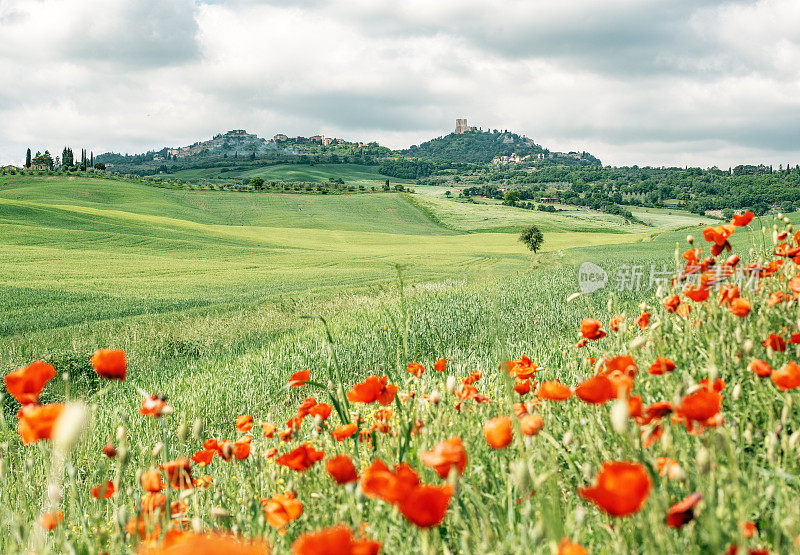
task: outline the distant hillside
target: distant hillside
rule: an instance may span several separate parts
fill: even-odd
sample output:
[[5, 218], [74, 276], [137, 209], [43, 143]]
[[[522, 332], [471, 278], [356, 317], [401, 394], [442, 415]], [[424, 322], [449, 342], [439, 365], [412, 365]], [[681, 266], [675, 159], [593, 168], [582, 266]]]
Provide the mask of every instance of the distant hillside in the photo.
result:
[[494, 161], [499, 163], [527, 161], [545, 163], [549, 162], [567, 165], [600, 165], [600, 160], [586, 152], [572, 152], [568, 153], [552, 152], [536, 143], [531, 139], [512, 132], [484, 131], [469, 127], [466, 131], [451, 133], [398, 152], [405, 156], [441, 161], [460, 163], [486, 164]]

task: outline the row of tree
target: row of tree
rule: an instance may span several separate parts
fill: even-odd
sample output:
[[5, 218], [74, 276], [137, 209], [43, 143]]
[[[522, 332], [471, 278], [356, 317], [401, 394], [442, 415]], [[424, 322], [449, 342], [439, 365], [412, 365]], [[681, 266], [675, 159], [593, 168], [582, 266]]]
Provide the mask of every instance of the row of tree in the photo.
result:
[[52, 157], [48, 149], [43, 153], [37, 151], [35, 156], [32, 156], [31, 148], [27, 148], [25, 166], [26, 169], [44, 169], [49, 170], [60, 169], [85, 171], [89, 168], [105, 169], [105, 165], [101, 163], [95, 164], [93, 152], [87, 152], [87, 149], [81, 149], [80, 156], [80, 160], [76, 161], [72, 148], [68, 147], [64, 147], [61, 156]]

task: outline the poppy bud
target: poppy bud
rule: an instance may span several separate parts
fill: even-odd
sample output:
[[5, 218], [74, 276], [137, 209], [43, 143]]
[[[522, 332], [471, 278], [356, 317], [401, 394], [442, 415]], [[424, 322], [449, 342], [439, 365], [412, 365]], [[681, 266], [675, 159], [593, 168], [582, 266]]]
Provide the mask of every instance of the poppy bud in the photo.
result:
[[752, 444], [753, 440], [753, 430], [752, 426], [749, 422], [743, 434], [743, 440], [744, 438], [746, 444]]
[[55, 450], [63, 454], [68, 453], [72, 448], [86, 429], [89, 418], [89, 414], [88, 407], [82, 403], [78, 402], [73, 402], [67, 404], [57, 419], [52, 431], [53, 445]]
[[109, 440], [102, 449], [103, 454], [107, 457], [109, 458], [113, 458], [116, 456], [117, 452], [113, 445], [111, 441]]
[[53, 505], [57, 505], [62, 501], [63, 495], [61, 489], [58, 485], [54, 484], [50, 484], [47, 491], [49, 500]]
[[634, 350], [643, 347], [647, 342], [647, 337], [642, 335], [643, 336], [638, 336], [631, 340], [629, 344], [629, 349]]
[[457, 386], [457, 381], [454, 375], [449, 375], [446, 381], [446, 390], [451, 394], [455, 394], [455, 393]]
[[767, 453], [767, 457], [770, 462], [774, 462], [776, 452], [779, 445], [779, 442], [776, 434], [770, 433], [767, 437], [765, 441]]
[[440, 400], [440, 396], [439, 392], [435, 390], [430, 394], [429, 398], [430, 402], [434, 405], [438, 405], [438, 404]]
[[581, 526], [585, 520], [586, 515], [587, 513], [586, 509], [582, 506], [578, 506], [574, 512], [574, 518], [577, 525]]
[[573, 436], [572, 432], [568, 430], [564, 435], [562, 438], [562, 443], [565, 447], [569, 447], [573, 440]]
[[117, 451], [117, 459], [121, 466], [125, 466], [129, 462], [130, 456], [129, 450], [125, 447], [121, 447]]
[[778, 239], [778, 235], [777, 226], [774, 226], [773, 234], [772, 235], [773, 243], [776, 244], [779, 242]]
[[690, 234], [686, 236], [686, 240], [691, 246], [694, 242], [694, 237]]
[[785, 425], [787, 421], [789, 414], [791, 410], [791, 404], [788, 402], [786, 402], [783, 407], [781, 414], [781, 423]]
[[199, 442], [202, 439], [203, 429], [203, 423], [201, 419], [197, 418], [194, 422], [192, 428], [192, 438]]
[[126, 435], [126, 431], [125, 427], [121, 425], [117, 427], [116, 432], [116, 438], [118, 443], [122, 443], [125, 441]]
[[154, 458], [158, 458], [162, 451], [164, 446], [162, 442], [158, 442], [153, 448], [151, 453], [153, 457]]
[[733, 400], [737, 400], [739, 399], [741, 395], [742, 389], [740, 384], [736, 384], [734, 387], [731, 395]]
[[610, 413], [610, 418], [613, 430], [619, 434], [624, 434], [627, 428], [629, 413], [629, 409], [627, 401], [621, 397], [613, 403]]
[[671, 448], [672, 442], [671, 431], [666, 428], [660, 439], [660, 443], [662, 450], [667, 451]]
[[609, 296], [609, 298], [607, 302], [607, 310], [608, 312], [612, 312], [613, 308], [613, 296]]
[[800, 439], [800, 430], [799, 430], [797, 431], [796, 431], [790, 436], [789, 441], [789, 447], [794, 450], [797, 446]]
[[660, 298], [664, 296], [664, 287], [662, 282], [659, 282], [657, 287], [656, 294], [657, 297]]
[[702, 475], [707, 474], [710, 469], [711, 462], [710, 458], [710, 454], [708, 450], [702, 445], [698, 450], [696, 456], [696, 466], [698, 473]]
[[233, 444], [229, 442], [223, 445], [222, 449], [223, 453], [223, 457], [225, 460], [229, 460], [233, 454]]
[[752, 353], [754, 348], [754, 344], [752, 340], [751, 339], [747, 339], [743, 342], [742, 346], [742, 350], [744, 354], [748, 354]]
[[787, 232], [791, 232], [793, 229], [793, 228], [792, 224], [787, 221], [786, 230]]
[[187, 438], [188, 434], [188, 429], [187, 425], [183, 422], [181, 422], [178, 427], [176, 431], [176, 435], [180, 443], [181, 442], [185, 442]]

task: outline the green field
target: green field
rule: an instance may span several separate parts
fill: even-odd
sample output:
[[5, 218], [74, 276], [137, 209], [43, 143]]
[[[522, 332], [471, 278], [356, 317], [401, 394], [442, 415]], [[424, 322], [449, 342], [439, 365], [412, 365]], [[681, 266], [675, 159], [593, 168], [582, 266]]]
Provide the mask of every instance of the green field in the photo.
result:
[[[377, 434], [374, 443], [332, 440], [329, 429], [341, 423], [336, 415], [320, 433], [309, 422], [289, 445], [253, 430], [252, 454], [246, 460], [193, 465], [194, 476], [213, 475], [212, 487], [184, 493], [191, 527], [227, 530], [268, 541], [279, 554], [287, 551], [300, 534], [342, 522], [381, 542], [385, 553], [551, 553], [564, 536], [580, 542], [592, 553], [721, 553], [731, 542], [789, 552], [800, 521], [796, 501], [800, 463], [789, 445], [798, 410], [766, 380], [757, 381], [739, 354], [747, 347], [778, 366], [798, 350], [779, 355], [728, 337], [760, 338], [797, 318], [794, 304], [767, 311], [751, 291], [745, 292], [760, 309], [741, 321], [711, 300], [708, 307], [693, 307], [709, 325], [692, 325], [664, 311], [646, 275], [652, 265], [675, 267], [676, 246], [684, 250], [687, 231], [701, 237], [697, 222], [683, 214], [652, 213], [659, 227], [631, 226], [601, 214], [578, 210], [549, 214], [493, 204], [468, 204], [431, 196], [388, 193], [330, 196], [171, 190], [123, 181], [11, 176], [0, 181], [0, 365], [6, 372], [42, 358], [55, 364], [58, 377], [45, 387], [42, 402], [77, 399], [87, 402], [92, 421], [88, 435], [68, 455], [69, 471], [56, 472], [49, 442], [24, 447], [15, 428], [17, 404], [4, 396], [0, 440], [0, 552], [131, 553], [139, 541], [124, 529], [143, 504], [139, 473], [173, 458], [192, 455], [208, 438], [235, 439], [234, 418], [243, 413], [282, 426], [307, 396], [323, 400], [372, 374], [384, 375], [417, 399], [395, 404], [391, 434]], [[731, 425], [696, 437], [665, 419], [666, 437], [649, 450], [642, 448], [637, 424], [615, 433], [606, 407], [571, 401], [536, 405], [546, 427], [535, 437], [519, 438], [505, 450], [490, 449], [479, 430], [489, 417], [514, 413], [511, 403], [520, 399], [497, 363], [527, 355], [543, 368], [536, 378], [576, 385], [593, 372], [586, 358], [633, 352], [640, 366], [635, 391], [649, 403], [684, 395], [701, 378], [719, 375], [728, 383], [722, 408]], [[453, 435], [462, 438], [470, 459], [463, 477], [448, 479], [458, 486], [443, 524], [430, 530], [416, 529], [390, 504], [365, 497], [356, 486], [334, 486], [321, 463], [302, 474], [261, 456], [270, 446], [285, 451], [307, 440], [330, 455], [349, 454], [360, 474], [376, 456], [391, 464], [407, 460], [425, 483], [444, 483], [420, 459], [435, 443]], [[679, 459], [687, 476], [668, 483], [652, 469], [653, 490], [643, 511], [622, 519], [611, 518], [577, 496], [605, 460], [635, 460], [655, 470], [658, 455]], [[281, 532], [266, 523], [260, 498], [294, 490], [306, 509]], [[88, 362], [89, 354], [103, 346], [126, 350], [129, 376], [122, 382], [100, 382]], [[622, 331], [584, 349], [575, 349], [581, 319], [590, 316], [607, 322], [614, 313], [626, 316]], [[693, 491], [703, 492], [703, 505], [694, 522], [678, 532], [663, 525], [666, 508]], [[610, 276], [606, 289], [566, 302], [578, 289], [577, 264], [585, 260], [600, 265]], [[475, 370], [484, 375], [476, 385], [492, 402], [456, 408], [448, 377], [457, 383]], [[36, 522], [52, 502], [45, 497], [45, 484], [63, 486], [64, 524], [45, 534]], [[772, 251], [760, 230], [772, 218], [736, 232], [734, 249], [765, 258]], [[141, 392], [165, 394], [175, 413], [157, 420], [138, 415]], [[537, 222], [545, 231], [545, 252], [531, 256], [516, 239], [519, 226]], [[633, 290], [614, 288], [617, 271], [633, 265], [643, 269], [644, 282]], [[672, 356], [679, 365], [673, 376], [649, 376], [645, 368], [659, 355]], [[306, 367], [324, 387], [285, 388], [288, 376]], [[105, 459], [99, 450], [109, 440], [130, 446], [128, 462]], [[109, 500], [94, 500], [88, 490], [108, 480], [118, 483], [118, 493]], [[349, 418], [370, 422], [377, 405], [353, 405]], [[752, 541], [740, 536], [739, 521], [755, 521], [763, 532]], [[644, 307], [653, 312], [653, 325], [642, 331], [632, 322]], [[404, 370], [410, 360], [429, 368], [419, 381]], [[425, 426], [401, 449], [405, 432], [417, 418]], [[765, 441], [781, 422], [785, 425], [775, 448]], [[321, 323], [307, 315], [325, 317], [334, 343], [329, 346]], [[444, 374], [431, 371], [440, 356], [450, 361]], [[443, 399], [437, 407], [423, 400], [434, 393]], [[710, 464], [696, 464], [702, 452], [711, 452]], [[407, 265], [401, 283], [395, 264]], [[771, 483], [769, 495], [754, 484]]]

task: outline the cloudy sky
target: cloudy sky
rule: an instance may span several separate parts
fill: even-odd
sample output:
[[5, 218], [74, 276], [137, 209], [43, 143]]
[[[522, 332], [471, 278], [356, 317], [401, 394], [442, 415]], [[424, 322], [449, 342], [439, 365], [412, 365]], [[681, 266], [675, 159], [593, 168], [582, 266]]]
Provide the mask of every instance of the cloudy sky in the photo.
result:
[[322, 134], [404, 147], [451, 131], [456, 117], [468, 117], [472, 125], [517, 131], [554, 150], [588, 150], [609, 164], [727, 166], [742, 162], [800, 163], [800, 2], [796, 0], [723, 1], [695, 0], [216, 0], [0, 0], [0, 163], [21, 162], [25, 149], [58, 151], [65, 145], [103, 151], [133, 152], [188, 144], [228, 129], [243, 128], [262, 136]]

